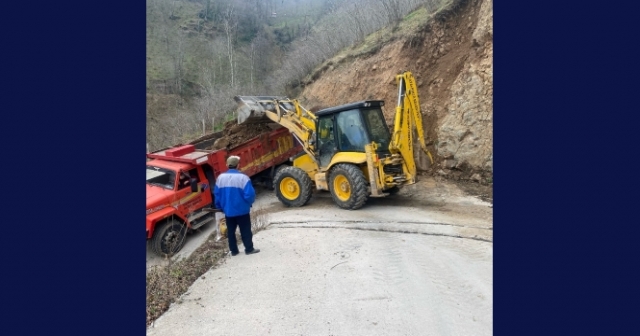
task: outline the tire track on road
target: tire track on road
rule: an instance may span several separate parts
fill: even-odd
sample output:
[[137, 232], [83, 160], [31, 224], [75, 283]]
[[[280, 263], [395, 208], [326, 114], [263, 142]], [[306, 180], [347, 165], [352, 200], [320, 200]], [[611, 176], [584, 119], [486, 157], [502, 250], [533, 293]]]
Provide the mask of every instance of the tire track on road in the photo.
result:
[[[434, 222], [428, 222], [406, 221], [381, 221], [359, 220], [339, 220], [339, 222], [344, 223], [350, 223], [373, 224], [406, 224], [429, 225], [436, 225], [451, 226], [467, 228], [479, 229], [492, 231], [494, 229], [492, 228], [459, 224], [450, 223]], [[329, 222], [326, 220], [306, 220], [302, 221], [273, 221], [269, 224], [282, 224], [305, 223], [324, 223]]]
[[400, 235], [396, 234], [394, 235], [383, 235], [375, 238], [377, 245], [382, 248], [377, 259], [380, 262], [374, 266], [372, 270], [373, 277], [376, 281], [385, 285], [398, 285], [404, 281], [403, 262], [404, 264], [403, 256], [398, 242]]
[[[269, 227], [280, 228], [297, 228], [320, 229], [344, 229], [366, 231], [395, 233], [412, 234], [432, 236], [439, 236], [472, 240], [493, 243], [493, 240], [477, 236], [464, 236], [460, 234], [446, 233], [412, 231], [404, 229], [376, 228], [353, 227], [336, 225], [307, 225], [307, 223], [311, 223], [311, 221], [306, 221], [304, 222], [278, 222], [270, 223]], [[384, 224], [388, 222], [375, 223], [369, 222], [362, 222], [364, 225], [365, 223], [372, 224]], [[399, 225], [405, 224], [400, 222], [392, 223]], [[488, 230], [492, 231], [492, 229], [486, 229], [476, 228], [482, 230]], [[299, 224], [301, 225], [294, 225]]]

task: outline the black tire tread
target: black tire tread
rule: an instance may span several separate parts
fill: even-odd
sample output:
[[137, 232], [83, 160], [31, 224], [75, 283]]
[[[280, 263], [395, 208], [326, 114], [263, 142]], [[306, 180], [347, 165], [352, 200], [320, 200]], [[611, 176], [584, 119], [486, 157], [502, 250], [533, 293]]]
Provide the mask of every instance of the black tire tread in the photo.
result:
[[175, 225], [180, 225], [181, 229], [186, 231], [187, 229], [182, 223], [175, 219], [171, 219], [159, 224], [154, 231], [153, 236], [151, 239], [151, 247], [152, 251], [158, 255], [163, 257], [170, 256], [180, 251], [184, 246], [186, 242], [186, 233], [185, 231], [185, 236], [177, 248], [173, 253], [168, 253], [162, 250], [162, 240], [167, 231], [171, 229]]
[[[312, 181], [306, 172], [299, 168], [291, 166], [283, 166], [278, 169], [276, 174], [275, 174], [273, 187], [278, 198], [286, 207], [300, 207], [308, 203], [312, 197], [313, 187]], [[297, 181], [301, 188], [300, 196], [295, 200], [290, 200], [286, 198], [281, 194], [279, 185], [281, 180], [286, 177], [290, 177]]]
[[[349, 210], [356, 210], [362, 207], [367, 201], [369, 194], [369, 189], [363, 173], [356, 165], [343, 163], [342, 164], [338, 164], [331, 169], [329, 187], [333, 201], [341, 208]], [[346, 176], [349, 181], [352, 194], [351, 198], [345, 202], [341, 201], [335, 194], [333, 187], [334, 178], [339, 174]]]

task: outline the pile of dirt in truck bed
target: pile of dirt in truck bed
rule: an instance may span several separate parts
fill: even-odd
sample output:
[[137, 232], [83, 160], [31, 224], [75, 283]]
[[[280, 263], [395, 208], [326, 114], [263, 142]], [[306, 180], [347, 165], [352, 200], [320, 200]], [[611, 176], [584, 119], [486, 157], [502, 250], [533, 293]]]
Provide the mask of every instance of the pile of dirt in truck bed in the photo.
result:
[[269, 122], [256, 124], [239, 124], [235, 121], [230, 121], [225, 124], [222, 137], [216, 140], [212, 147], [208, 148], [211, 149], [216, 150], [225, 148], [230, 149], [242, 144], [253, 138], [272, 131], [275, 129], [282, 127], [277, 124]]

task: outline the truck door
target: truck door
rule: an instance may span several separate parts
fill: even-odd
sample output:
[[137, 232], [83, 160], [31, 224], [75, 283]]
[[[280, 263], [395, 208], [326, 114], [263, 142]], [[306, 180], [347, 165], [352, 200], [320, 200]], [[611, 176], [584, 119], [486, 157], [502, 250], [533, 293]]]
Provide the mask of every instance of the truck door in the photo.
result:
[[179, 212], [184, 216], [207, 205], [208, 198], [203, 197], [203, 193], [192, 193], [190, 186], [190, 178], [195, 178], [199, 184], [200, 178], [196, 167], [187, 172], [183, 171], [179, 172], [177, 196], [179, 200]]
[[328, 115], [330, 116], [320, 117], [318, 124], [317, 138], [318, 148], [318, 157], [321, 167], [326, 167], [330, 162], [333, 156], [337, 152], [337, 147], [335, 139], [334, 128], [334, 120], [333, 115]]

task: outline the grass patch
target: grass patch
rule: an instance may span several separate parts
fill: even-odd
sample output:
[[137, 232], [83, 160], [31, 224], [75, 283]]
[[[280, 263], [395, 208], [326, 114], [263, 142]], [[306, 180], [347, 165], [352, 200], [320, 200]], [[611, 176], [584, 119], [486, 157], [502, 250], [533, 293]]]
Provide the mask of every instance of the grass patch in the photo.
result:
[[161, 267], [157, 267], [147, 273], [146, 280], [146, 312], [147, 316], [146, 320], [147, 326], [151, 325], [156, 319], [170, 307], [181, 295], [185, 293], [192, 283], [224, 258], [225, 252], [228, 249], [226, 241], [216, 242], [212, 236], [187, 259]]
[[403, 18], [403, 20], [396, 26], [389, 26], [382, 29], [367, 36], [364, 41], [352, 49], [346, 49], [337, 56], [344, 56], [344, 59], [353, 58], [374, 53], [384, 45], [398, 38], [414, 33], [430, 21], [431, 16], [425, 7], [420, 7]]

